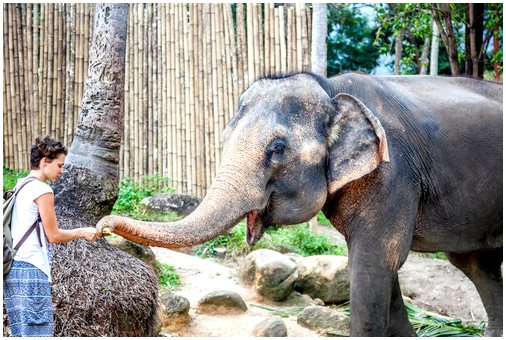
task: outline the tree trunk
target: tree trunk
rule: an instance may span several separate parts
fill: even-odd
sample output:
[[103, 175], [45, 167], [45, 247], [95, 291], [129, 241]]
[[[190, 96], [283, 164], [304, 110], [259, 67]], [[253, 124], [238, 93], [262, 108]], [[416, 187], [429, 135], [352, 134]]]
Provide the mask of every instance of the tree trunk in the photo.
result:
[[431, 54], [430, 57], [430, 75], [436, 75], [438, 74], [438, 70], [439, 46], [439, 32], [438, 27], [435, 21], [433, 21], [432, 28]]
[[431, 44], [431, 38], [427, 36], [425, 39], [423, 47], [422, 54], [420, 60], [420, 70], [419, 74], [424, 75], [426, 75], [429, 67], [429, 52]]
[[[456, 76], [460, 74], [460, 69], [458, 61], [457, 43], [453, 29], [453, 26], [451, 20], [451, 11], [450, 4], [440, 4], [441, 8], [438, 7], [438, 4], [432, 4], [432, 8], [433, 16], [434, 20], [438, 27], [441, 38], [442, 38], [446, 48], [449, 60], [452, 75]], [[440, 18], [441, 13], [444, 21], [442, 22]]]
[[[125, 60], [128, 14], [128, 4], [97, 4], [95, 17], [93, 38], [91, 43], [89, 67], [75, 136], [65, 163], [64, 173], [54, 185], [56, 213], [60, 228], [69, 229], [94, 225], [102, 216], [110, 213], [118, 194], [119, 156], [123, 127]], [[157, 335], [155, 324], [156, 319], [158, 286], [157, 278], [152, 269], [143, 263], [110, 246], [105, 240], [101, 239], [93, 243], [82, 240], [53, 245], [53, 301], [55, 305], [55, 336], [150, 336]]]
[[[493, 36], [493, 55], [497, 54], [499, 50], [500, 41], [499, 40], [499, 26], [497, 23], [493, 28], [494, 33]], [[496, 81], [500, 81], [501, 75], [501, 71], [502, 67], [500, 62], [495, 62], [493, 63], [494, 73], [494, 80]]]
[[312, 72], [321, 76], [326, 77], [327, 75], [327, 7], [326, 3], [313, 3], [312, 38], [311, 59], [312, 63]]
[[467, 10], [468, 18], [467, 16], [466, 37], [466, 75], [481, 79], [483, 76], [483, 67], [484, 65], [483, 54], [479, 54], [483, 44], [483, 35], [484, 3], [469, 3], [467, 6]]
[[[311, 54], [312, 72], [318, 75], [325, 77], [327, 76], [327, 38], [328, 30], [327, 7], [326, 3], [313, 3], [313, 9], [311, 49]], [[311, 232], [316, 233], [318, 224], [317, 218], [315, 215], [309, 222]]]
[[402, 28], [395, 38], [395, 52], [394, 71], [394, 75], [400, 75], [401, 64], [403, 49], [402, 43], [403, 33], [404, 33]]

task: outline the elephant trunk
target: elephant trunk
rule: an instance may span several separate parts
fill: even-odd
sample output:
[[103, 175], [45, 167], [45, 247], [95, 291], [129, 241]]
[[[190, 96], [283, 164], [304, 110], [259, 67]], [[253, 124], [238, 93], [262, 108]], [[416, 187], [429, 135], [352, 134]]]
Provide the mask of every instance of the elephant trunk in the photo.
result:
[[246, 200], [244, 185], [225, 171], [220, 170], [207, 194], [199, 206], [190, 215], [179, 221], [167, 223], [138, 221], [133, 219], [120, 216], [106, 216], [98, 222], [97, 227], [100, 231], [105, 227], [111, 228], [113, 232], [133, 242], [150, 246], [169, 248], [189, 247], [206, 242], [226, 232], [242, 219], [252, 208], [251, 196]]

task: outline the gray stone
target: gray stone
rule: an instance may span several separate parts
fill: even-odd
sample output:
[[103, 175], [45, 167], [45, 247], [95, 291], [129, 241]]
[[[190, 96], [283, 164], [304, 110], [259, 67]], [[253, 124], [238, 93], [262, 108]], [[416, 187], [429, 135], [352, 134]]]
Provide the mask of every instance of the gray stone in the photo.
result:
[[144, 198], [140, 203], [148, 212], [161, 213], [176, 213], [182, 216], [186, 216], [193, 212], [200, 203], [200, 199], [192, 196], [181, 194], [161, 193], [155, 195], [151, 197]]
[[273, 316], [258, 323], [253, 330], [252, 335], [258, 337], [287, 337], [287, 328], [284, 322], [281, 317], [277, 316]]
[[167, 330], [172, 332], [177, 331], [187, 326], [190, 320], [189, 312], [190, 306], [189, 300], [182, 296], [177, 295], [171, 292], [167, 292], [162, 294], [161, 301], [161, 315], [162, 327], [167, 328]]
[[312, 297], [313, 299], [318, 298], [327, 303], [331, 303], [349, 301], [350, 291], [350, 286], [349, 273], [347, 267], [348, 258], [344, 256], [321, 255], [303, 258], [297, 261], [297, 265], [299, 276], [295, 289]]
[[349, 317], [342, 314], [327, 307], [315, 306], [311, 306], [306, 308], [297, 316], [297, 323], [302, 326], [315, 331], [320, 334], [335, 335], [342, 335], [349, 336]]
[[197, 308], [197, 313], [202, 313], [214, 315], [233, 314], [239, 314], [243, 313], [247, 311], [247, 307], [244, 301], [240, 295], [234, 292], [228, 291], [216, 291], [208, 294], [199, 300]]
[[127, 240], [121, 237], [115, 236], [117, 237], [107, 237], [106, 239], [108, 243], [117, 248], [141, 260], [153, 268], [153, 269], [157, 275], [160, 273], [156, 265], [156, 257], [153, 251], [147, 246], [141, 245]]
[[244, 260], [239, 269], [239, 278], [244, 285], [251, 287], [260, 295], [272, 301], [281, 301], [287, 298], [293, 290], [298, 277], [297, 267], [295, 263], [280, 253], [267, 249], [260, 249], [249, 254]]

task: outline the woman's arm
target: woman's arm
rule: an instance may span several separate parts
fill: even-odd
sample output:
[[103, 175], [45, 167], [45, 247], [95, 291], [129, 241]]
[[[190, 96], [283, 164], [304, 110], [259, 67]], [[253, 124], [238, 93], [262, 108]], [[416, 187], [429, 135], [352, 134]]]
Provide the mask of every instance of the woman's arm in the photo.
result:
[[70, 230], [66, 230], [58, 228], [54, 206], [54, 193], [45, 193], [33, 201], [37, 204], [44, 229], [47, 238], [50, 243], [63, 243], [82, 238], [92, 241], [101, 236], [101, 233], [92, 227], [82, 228], [78, 228]]

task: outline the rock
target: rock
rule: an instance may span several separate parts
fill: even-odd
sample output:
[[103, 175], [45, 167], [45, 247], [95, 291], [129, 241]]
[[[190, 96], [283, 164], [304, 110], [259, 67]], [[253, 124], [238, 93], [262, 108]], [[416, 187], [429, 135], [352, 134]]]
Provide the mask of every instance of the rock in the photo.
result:
[[299, 276], [295, 289], [303, 293], [310, 295], [313, 299], [318, 298], [327, 303], [349, 301], [350, 291], [350, 286], [349, 273], [347, 267], [348, 258], [344, 256], [322, 255], [317, 255], [304, 258], [297, 261], [297, 265]]
[[249, 254], [244, 260], [239, 269], [239, 278], [244, 285], [252, 287], [258, 294], [272, 301], [282, 301], [291, 293], [298, 278], [297, 265], [285, 256], [277, 252], [267, 249], [260, 249]]
[[252, 335], [258, 337], [287, 337], [287, 328], [282, 318], [278, 316], [274, 316], [264, 320], [257, 324], [253, 330]]
[[195, 210], [200, 203], [200, 199], [192, 196], [181, 194], [160, 193], [155, 195], [151, 197], [144, 198], [140, 203], [148, 212], [161, 213], [177, 213], [183, 217], [188, 215]]
[[161, 316], [162, 326], [171, 332], [177, 331], [187, 326], [190, 320], [189, 312], [190, 306], [189, 300], [182, 296], [177, 295], [171, 292], [167, 292], [162, 295], [161, 300]]
[[121, 237], [107, 237], [106, 239], [108, 243], [117, 248], [141, 260], [153, 268], [153, 269], [158, 276], [159, 271], [156, 265], [156, 257], [153, 251], [147, 246], [142, 245], [134, 243], [125, 239]]
[[202, 313], [214, 315], [216, 314], [220, 315], [227, 314], [239, 314], [243, 313], [247, 311], [247, 307], [244, 301], [240, 295], [234, 292], [228, 291], [216, 291], [208, 294], [199, 300], [197, 308], [197, 313]]
[[319, 334], [336, 335], [340, 335], [349, 336], [349, 317], [335, 311], [334, 311], [327, 307], [315, 306], [311, 306], [306, 308], [297, 316], [297, 323], [302, 326], [318, 332]]

